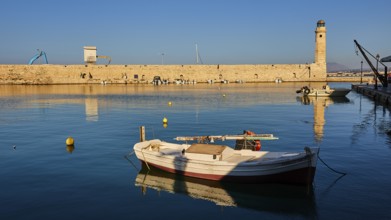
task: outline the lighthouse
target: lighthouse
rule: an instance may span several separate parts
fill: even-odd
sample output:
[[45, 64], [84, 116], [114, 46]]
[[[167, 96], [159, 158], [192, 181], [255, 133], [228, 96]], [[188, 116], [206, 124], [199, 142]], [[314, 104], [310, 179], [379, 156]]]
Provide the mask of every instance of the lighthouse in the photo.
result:
[[324, 65], [326, 65], [326, 31], [325, 22], [324, 20], [320, 20], [317, 22], [317, 26], [315, 32], [315, 58], [314, 62], [317, 64]]

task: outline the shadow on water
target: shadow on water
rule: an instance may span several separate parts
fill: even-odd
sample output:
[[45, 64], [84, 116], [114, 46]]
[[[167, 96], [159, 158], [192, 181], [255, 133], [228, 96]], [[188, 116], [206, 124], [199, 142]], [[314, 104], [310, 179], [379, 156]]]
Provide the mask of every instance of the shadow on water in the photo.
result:
[[164, 191], [176, 194], [183, 194], [196, 199], [200, 199], [212, 202], [219, 206], [237, 207], [271, 213], [295, 216], [299, 215], [304, 217], [313, 219], [317, 217], [317, 213], [313, 186], [286, 185], [282, 184], [242, 184], [216, 181], [212, 181], [184, 176], [165, 172], [152, 167], [150, 171], [144, 165], [136, 177], [135, 185], [141, 188], [142, 192], [146, 194], [148, 189], [159, 191]]
[[[373, 101], [373, 107], [367, 113], [362, 115], [364, 116], [360, 122], [353, 125], [353, 133], [351, 139], [352, 144], [358, 143], [360, 138], [363, 134], [367, 133], [371, 127], [375, 133], [382, 135], [387, 135], [388, 139], [387, 143], [391, 145], [391, 125], [387, 117], [387, 112], [389, 116], [391, 109], [378, 103], [375, 101]], [[360, 96], [360, 106], [359, 110], [361, 114], [362, 108], [362, 96]], [[378, 115], [380, 109], [381, 111], [381, 115]]]

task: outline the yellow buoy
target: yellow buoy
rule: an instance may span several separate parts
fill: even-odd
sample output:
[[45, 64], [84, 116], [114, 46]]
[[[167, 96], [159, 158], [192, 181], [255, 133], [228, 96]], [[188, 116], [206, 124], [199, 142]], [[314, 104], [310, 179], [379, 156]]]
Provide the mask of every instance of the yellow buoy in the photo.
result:
[[168, 119], [165, 117], [164, 117], [162, 122], [165, 124], [169, 123], [168, 122]]
[[225, 95], [227, 94], [223, 94], [223, 97], [227, 96]]
[[168, 103], [168, 106], [172, 106], [172, 102], [170, 100]]
[[69, 145], [74, 145], [74, 139], [72, 137], [68, 137], [66, 140], [66, 145], [71, 146]]

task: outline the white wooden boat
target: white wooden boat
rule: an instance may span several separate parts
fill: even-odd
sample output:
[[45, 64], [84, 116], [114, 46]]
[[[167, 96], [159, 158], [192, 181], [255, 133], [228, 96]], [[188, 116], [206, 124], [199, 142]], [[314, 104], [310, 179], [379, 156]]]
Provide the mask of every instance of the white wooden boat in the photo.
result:
[[350, 91], [350, 89], [340, 88], [331, 88], [327, 85], [324, 85], [322, 89], [310, 88], [306, 86], [302, 87], [301, 89], [296, 91], [298, 93], [303, 93], [304, 96], [323, 97], [342, 97], [347, 95]]
[[[314, 178], [319, 148], [312, 148], [306, 147], [302, 152], [280, 152], [258, 151], [243, 148], [236, 150], [230, 147], [223, 145], [194, 143], [196, 144], [185, 144], [169, 143], [157, 139], [153, 140], [139, 142], [134, 145], [134, 151], [138, 159], [143, 163], [149, 167], [154, 167], [168, 172], [180, 174], [186, 176], [218, 181], [238, 182], [247, 183], [273, 182], [303, 184], [311, 184]], [[254, 140], [263, 140], [277, 138], [271, 135], [263, 135], [259, 136], [255, 135], [239, 135], [235, 137], [231, 136], [182, 137], [177, 137], [176, 140], [185, 140], [201, 138], [205, 139], [211, 137], [227, 140], [228, 137], [244, 140], [251, 138]]]

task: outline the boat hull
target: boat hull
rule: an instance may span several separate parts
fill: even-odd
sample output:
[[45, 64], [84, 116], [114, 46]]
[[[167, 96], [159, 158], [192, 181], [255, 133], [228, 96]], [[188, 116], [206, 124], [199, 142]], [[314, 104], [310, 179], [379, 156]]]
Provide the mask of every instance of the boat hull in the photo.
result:
[[315, 89], [308, 93], [307, 96], [316, 97], [342, 97], [347, 95], [350, 91], [349, 89], [342, 89], [324, 90], [315, 90]]
[[[218, 181], [232, 182], [239, 183], [283, 183], [304, 185], [308, 184], [312, 184], [316, 171], [316, 167], [306, 167], [298, 169], [283, 172], [279, 173], [260, 175], [245, 176], [233, 175], [221, 175], [201, 173], [197, 173], [184, 170], [178, 170], [163, 166], [151, 163], [148, 163], [148, 166], [171, 173], [177, 174], [185, 176], [192, 177], [209, 180]], [[141, 160], [143, 166], [147, 166], [146, 162]]]

